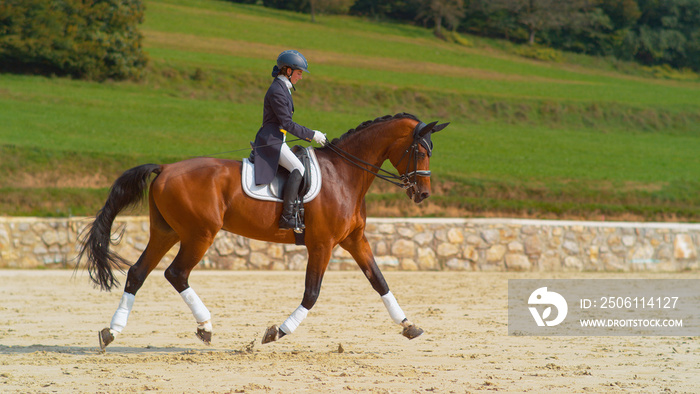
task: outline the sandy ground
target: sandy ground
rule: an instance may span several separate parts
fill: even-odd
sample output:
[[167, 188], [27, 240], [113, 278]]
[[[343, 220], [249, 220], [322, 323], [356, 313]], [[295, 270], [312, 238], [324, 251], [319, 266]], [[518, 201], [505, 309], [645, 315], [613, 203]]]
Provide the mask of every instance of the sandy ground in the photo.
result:
[[387, 280], [409, 318], [427, 331], [423, 336], [411, 341], [401, 336], [399, 326], [392, 323], [380, 299], [359, 271], [327, 273], [318, 303], [295, 333], [269, 345], [259, 344], [265, 327], [282, 322], [299, 304], [303, 291], [303, 272], [193, 272], [190, 283], [214, 315], [214, 339], [211, 346], [203, 345], [194, 335], [196, 324], [185, 304], [157, 270], [138, 294], [128, 326], [104, 354], [99, 351], [97, 332], [108, 324], [121, 296], [121, 289], [108, 294], [92, 288], [85, 272], [57, 271], [5, 271], [0, 271], [0, 392], [136, 392], [155, 391], [185, 393], [369, 392], [384, 393], [423, 392], [458, 393], [483, 391], [528, 392], [697, 392], [700, 385], [700, 337], [524, 337], [507, 335], [507, 278], [641, 278], [699, 278], [700, 274], [512, 274], [496, 273], [386, 272]]

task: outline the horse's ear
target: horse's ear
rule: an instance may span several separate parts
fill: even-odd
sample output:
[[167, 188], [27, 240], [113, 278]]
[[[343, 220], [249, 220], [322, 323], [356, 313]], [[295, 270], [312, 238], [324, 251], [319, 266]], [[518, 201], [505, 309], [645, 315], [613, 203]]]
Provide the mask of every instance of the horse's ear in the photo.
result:
[[438, 132], [442, 130], [450, 124], [449, 121], [448, 123], [444, 123], [433, 127], [432, 133], [434, 133]]
[[437, 123], [437, 121], [436, 121], [428, 124], [420, 130], [418, 134], [418, 138], [421, 138], [427, 134], [432, 132], [434, 130], [433, 129]]

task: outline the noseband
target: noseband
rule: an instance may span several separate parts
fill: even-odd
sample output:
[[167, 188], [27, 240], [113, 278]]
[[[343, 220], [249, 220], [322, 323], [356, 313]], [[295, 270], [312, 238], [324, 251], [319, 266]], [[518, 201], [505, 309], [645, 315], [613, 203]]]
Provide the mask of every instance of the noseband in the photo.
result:
[[[421, 144], [427, 150], [429, 158], [432, 154], [432, 142], [430, 138], [430, 131], [421, 136], [421, 131], [426, 127], [425, 123], [419, 122], [413, 130], [413, 142], [404, 153], [396, 165], [397, 169], [404, 158], [408, 157], [408, 161], [406, 167], [406, 172], [402, 175], [393, 173], [365, 161], [342, 150], [329, 142], [325, 145], [331, 150], [350, 163], [361, 169], [372, 173], [379, 178], [407, 190], [417, 187], [417, 177], [430, 177], [432, 171], [428, 170], [417, 170], [419, 147]], [[413, 171], [408, 172], [412, 160], [413, 162]], [[372, 169], [377, 170], [376, 174]], [[364, 167], [369, 166], [371, 169]]]

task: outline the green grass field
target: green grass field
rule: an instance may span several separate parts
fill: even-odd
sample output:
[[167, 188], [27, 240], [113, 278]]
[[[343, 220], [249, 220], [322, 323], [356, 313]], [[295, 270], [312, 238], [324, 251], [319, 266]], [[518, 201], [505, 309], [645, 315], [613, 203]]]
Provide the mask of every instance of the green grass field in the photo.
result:
[[542, 62], [523, 58], [473, 36], [469, 47], [436, 39], [428, 29], [398, 24], [370, 22], [346, 16], [320, 16], [315, 24], [305, 15], [214, 0], [147, 0], [143, 43], [151, 61], [145, 79], [138, 82], [88, 82], [57, 78], [0, 74], [0, 215], [91, 215], [101, 206], [110, 183], [125, 169], [146, 162], [169, 162], [200, 155], [234, 158], [244, 157], [261, 121], [262, 99], [270, 81], [270, 72], [279, 51], [295, 47], [309, 58], [311, 72], [297, 85], [295, 121], [336, 137], [370, 118], [407, 111], [426, 121], [449, 121], [452, 125], [434, 137], [435, 153], [431, 162], [435, 192], [423, 209], [412, 207], [401, 191], [383, 185], [370, 194], [369, 214], [413, 215], [514, 216], [557, 218], [617, 218], [633, 220], [698, 220], [700, 216], [700, 82], [653, 79], [621, 74], [595, 61]]

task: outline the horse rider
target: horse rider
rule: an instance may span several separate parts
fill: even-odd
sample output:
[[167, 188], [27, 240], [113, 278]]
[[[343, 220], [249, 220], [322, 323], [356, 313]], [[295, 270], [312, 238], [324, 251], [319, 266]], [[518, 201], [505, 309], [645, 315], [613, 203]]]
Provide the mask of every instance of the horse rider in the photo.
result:
[[290, 172], [289, 177], [283, 191], [283, 209], [279, 224], [280, 229], [303, 228], [303, 223], [296, 223], [296, 219], [293, 214], [293, 204], [297, 197], [305, 169], [302, 163], [291, 150], [285, 142], [288, 133], [307, 141], [313, 141], [323, 146], [327, 143], [325, 134], [298, 124], [292, 120], [294, 108], [291, 92], [297, 82], [302, 79], [302, 72], [308, 72], [308, 62], [302, 54], [295, 50], [285, 50], [277, 57], [277, 64], [273, 68], [272, 75], [274, 79], [264, 97], [263, 120], [262, 126], [257, 133], [253, 146], [255, 181], [256, 185], [267, 184], [273, 181], [279, 164]]

